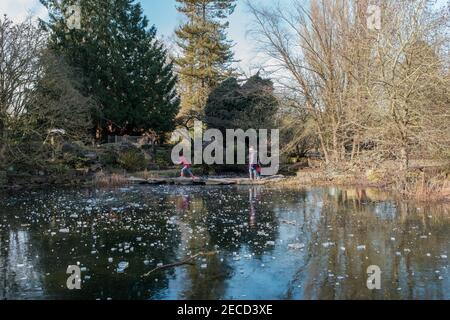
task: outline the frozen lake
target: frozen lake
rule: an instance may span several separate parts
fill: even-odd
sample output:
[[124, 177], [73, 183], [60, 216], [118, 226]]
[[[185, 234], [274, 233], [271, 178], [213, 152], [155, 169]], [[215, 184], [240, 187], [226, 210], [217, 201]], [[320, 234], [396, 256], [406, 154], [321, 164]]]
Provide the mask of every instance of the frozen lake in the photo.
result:
[[[450, 249], [450, 207], [428, 206], [395, 201], [381, 191], [332, 188], [289, 189], [257, 187], [194, 187], [158, 186], [95, 190], [64, 190], [0, 195], [0, 299], [282, 299], [450, 299], [450, 277], [448, 256]], [[69, 275], [65, 273], [69, 265], [79, 266], [82, 281], [80, 290], [68, 290], [66, 282]], [[372, 265], [381, 268], [381, 290], [367, 289], [367, 268]], [[141, 278], [144, 274], [158, 266], [175, 263], [201, 252], [211, 253], [185, 264], [152, 273], [149, 277]]]

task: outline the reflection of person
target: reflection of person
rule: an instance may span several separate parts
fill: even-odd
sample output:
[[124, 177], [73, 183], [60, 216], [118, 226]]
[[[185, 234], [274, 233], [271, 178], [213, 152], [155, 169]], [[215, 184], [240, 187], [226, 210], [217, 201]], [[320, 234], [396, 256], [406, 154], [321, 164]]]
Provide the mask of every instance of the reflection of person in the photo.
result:
[[181, 155], [180, 160], [181, 166], [182, 164], [181, 176], [182, 178], [186, 177], [190, 177], [193, 179], [195, 179], [196, 178], [193, 173], [191, 169], [191, 165], [189, 161], [183, 156], [185, 155]]
[[188, 196], [183, 196], [182, 198], [181, 211], [184, 212], [189, 209], [190, 201], [190, 197]]
[[249, 192], [250, 193], [249, 198], [249, 203], [250, 207], [249, 212], [250, 210], [250, 216], [249, 225], [252, 227], [256, 226], [256, 213], [254, 205], [252, 193], [252, 189], [250, 189]]
[[254, 208], [254, 206], [251, 202], [250, 209], [250, 217], [249, 224], [251, 227], [255, 227], [256, 225], [256, 212]]
[[176, 207], [176, 209], [179, 214], [184, 215], [187, 211], [188, 213], [189, 209], [191, 201], [191, 197], [188, 195], [184, 195], [176, 198], [176, 203], [175, 201]]
[[255, 202], [257, 202], [260, 200], [259, 197], [260, 196], [259, 192], [260, 190], [256, 188], [250, 188], [249, 191], [249, 208], [250, 216], [249, 223], [251, 227], [255, 227], [257, 223], [257, 214], [255, 206]]

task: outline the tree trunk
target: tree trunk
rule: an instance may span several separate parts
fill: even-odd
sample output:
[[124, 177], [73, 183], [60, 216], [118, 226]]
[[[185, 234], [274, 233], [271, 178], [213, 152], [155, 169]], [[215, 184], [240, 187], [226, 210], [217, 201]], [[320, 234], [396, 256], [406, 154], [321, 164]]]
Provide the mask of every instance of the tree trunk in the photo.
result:
[[322, 133], [319, 126], [317, 126], [317, 130], [321, 147], [322, 150], [324, 155], [326, 165], [327, 163], [327, 166], [330, 162], [328, 151], [326, 146], [325, 143]]
[[401, 147], [400, 153], [401, 167], [402, 171], [407, 171], [409, 168], [409, 153], [406, 147]]
[[356, 148], [357, 144], [356, 142], [356, 138], [354, 137], [352, 145], [351, 157], [350, 158], [351, 163], [353, 163], [355, 158], [356, 152]]
[[4, 122], [0, 114], [0, 138], [3, 138], [4, 126]]
[[337, 129], [334, 129], [332, 135], [333, 153], [333, 158], [334, 164], [338, 164], [340, 159], [339, 158], [339, 152], [340, 154], [337, 133]]
[[406, 196], [408, 192], [408, 177], [407, 173], [409, 168], [409, 154], [407, 148], [408, 147], [402, 146], [400, 150], [400, 154], [401, 168], [399, 185], [399, 189], [402, 194]]
[[6, 141], [6, 132], [4, 122], [2, 118], [0, 116], [0, 168], [4, 165], [6, 158], [5, 160]]

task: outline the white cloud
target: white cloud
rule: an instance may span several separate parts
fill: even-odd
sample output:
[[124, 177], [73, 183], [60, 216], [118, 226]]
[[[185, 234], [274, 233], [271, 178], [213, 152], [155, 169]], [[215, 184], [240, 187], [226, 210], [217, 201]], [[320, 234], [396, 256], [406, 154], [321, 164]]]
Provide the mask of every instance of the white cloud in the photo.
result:
[[41, 18], [46, 16], [47, 12], [44, 6], [37, 0], [0, 0], [0, 16], [6, 15], [14, 21], [19, 22], [24, 20], [27, 16], [31, 15], [37, 17], [41, 17]]

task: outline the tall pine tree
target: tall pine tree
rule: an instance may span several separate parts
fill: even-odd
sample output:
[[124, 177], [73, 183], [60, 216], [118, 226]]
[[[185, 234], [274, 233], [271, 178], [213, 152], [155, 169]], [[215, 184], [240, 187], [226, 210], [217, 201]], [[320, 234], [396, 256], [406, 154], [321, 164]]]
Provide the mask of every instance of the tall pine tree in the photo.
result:
[[[86, 93], [94, 96], [100, 106], [100, 110], [94, 114], [97, 136], [102, 137], [113, 134], [122, 135], [126, 134], [139, 135], [151, 130], [161, 134], [173, 130], [175, 117], [178, 112], [179, 100], [175, 92], [176, 78], [173, 73], [173, 64], [169, 62], [163, 44], [156, 39], [156, 28], [151, 26], [144, 15], [140, 4], [130, 0], [40, 0], [49, 10], [50, 21], [43, 25], [51, 30], [50, 47], [56, 52], [64, 55], [68, 62], [80, 72]], [[81, 6], [81, 29], [69, 28], [68, 21], [70, 15], [69, 8], [75, 4]]]
[[176, 30], [177, 42], [181, 50], [181, 55], [176, 61], [179, 70], [181, 101], [181, 115], [188, 119], [203, 117], [208, 96], [213, 88], [233, 74], [232, 64], [233, 60], [232, 43], [227, 40], [226, 30], [229, 24], [225, 19], [234, 12], [236, 0], [176, 0], [179, 4], [177, 10], [186, 16], [186, 22]]

